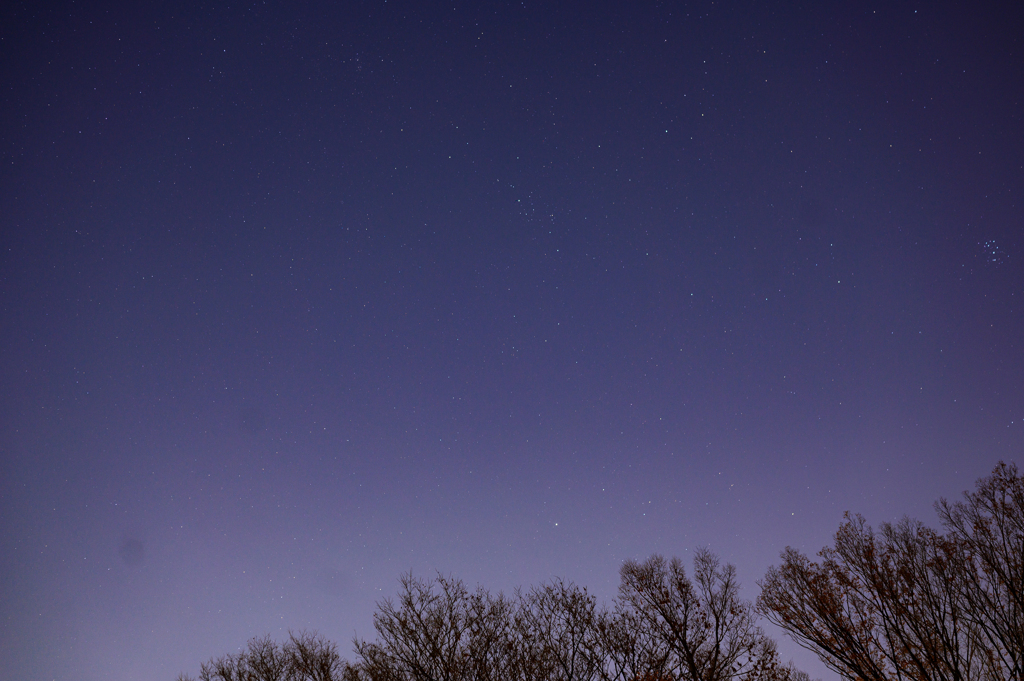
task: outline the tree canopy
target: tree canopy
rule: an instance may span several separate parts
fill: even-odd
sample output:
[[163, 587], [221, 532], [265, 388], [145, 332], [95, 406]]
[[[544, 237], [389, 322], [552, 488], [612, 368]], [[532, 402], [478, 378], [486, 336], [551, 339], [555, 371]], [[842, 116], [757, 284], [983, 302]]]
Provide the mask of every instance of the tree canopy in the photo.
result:
[[[620, 593], [611, 609], [600, 607], [586, 589], [560, 579], [506, 596], [478, 588], [472, 592], [458, 579], [442, 576], [425, 580], [403, 575], [397, 597], [381, 601], [374, 617], [375, 641], [355, 639], [355, 662], [342, 661], [334, 645], [312, 634], [293, 635], [280, 649], [269, 638], [253, 639], [245, 652], [212, 660], [201, 666], [199, 681], [572, 681], [803, 681], [807, 676], [779, 662], [774, 642], [757, 626], [754, 605], [739, 598], [735, 567], [722, 564], [710, 551], [702, 550], [695, 556], [693, 578], [688, 576], [681, 561], [656, 555], [643, 562], [628, 561], [622, 566]], [[178, 681], [193, 681], [184, 675]]]
[[1015, 466], [1000, 462], [991, 475], [978, 481], [975, 492], [966, 492], [960, 502], [937, 501], [936, 508], [945, 532], [937, 532], [910, 518], [895, 524], [884, 523], [876, 533], [862, 517], [848, 514], [832, 545], [821, 550], [819, 563], [789, 547], [782, 554], [782, 564], [769, 570], [762, 583], [757, 609], [844, 678], [871, 681], [1020, 681], [1024, 675], [1024, 481]]
[[202, 664], [198, 681], [808, 681], [807, 674], [780, 662], [775, 643], [757, 623], [760, 616], [777, 625], [845, 679], [864, 681], [1024, 681], [1024, 482], [1015, 465], [1001, 463], [958, 502], [940, 499], [935, 506], [943, 528], [940, 532], [909, 518], [872, 529], [863, 517], [847, 513], [833, 541], [813, 559], [790, 547], [781, 552], [782, 563], [767, 570], [756, 605], [741, 599], [735, 569], [707, 550], [697, 550], [690, 575], [681, 560], [654, 555], [642, 562], [625, 561], [621, 567], [619, 594], [610, 607], [601, 607], [583, 586], [557, 580], [508, 595], [467, 588], [461, 580], [440, 575], [430, 580], [403, 575], [397, 597], [381, 601], [374, 617], [375, 640], [354, 640], [355, 661], [342, 660], [335, 644], [313, 633], [294, 634], [280, 647], [268, 637], [252, 639], [244, 651]]

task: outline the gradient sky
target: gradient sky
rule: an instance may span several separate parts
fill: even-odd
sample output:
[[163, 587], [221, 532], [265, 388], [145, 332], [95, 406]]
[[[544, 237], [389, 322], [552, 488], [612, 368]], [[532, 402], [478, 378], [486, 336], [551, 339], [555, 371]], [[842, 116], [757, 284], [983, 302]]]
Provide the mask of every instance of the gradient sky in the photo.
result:
[[[261, 634], [315, 628], [350, 651], [353, 634], [371, 638], [374, 602], [395, 592], [398, 575], [449, 573], [497, 592], [559, 576], [587, 586], [605, 603], [615, 594], [621, 560], [709, 548], [737, 566], [746, 597], [787, 544], [813, 554], [828, 542], [848, 509], [876, 524], [910, 515], [934, 524], [933, 500], [957, 496], [1002, 459], [1024, 465], [1024, 42], [1020, 4], [949, 2], [480, 3], [267, 1], [234, 5], [171, 3], [11, 3], [2, 12], [0, 219], [0, 663], [6, 679], [168, 680]], [[813, 656], [782, 639], [783, 654], [824, 679], [834, 678]]]

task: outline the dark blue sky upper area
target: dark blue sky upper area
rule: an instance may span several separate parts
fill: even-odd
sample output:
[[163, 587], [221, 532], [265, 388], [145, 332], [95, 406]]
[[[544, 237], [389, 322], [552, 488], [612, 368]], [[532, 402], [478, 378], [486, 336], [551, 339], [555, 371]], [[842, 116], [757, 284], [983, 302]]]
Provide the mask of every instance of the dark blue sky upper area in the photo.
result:
[[[16, 5], [3, 10], [0, 177], [0, 406], [0, 663], [14, 678], [167, 679], [260, 634], [313, 627], [348, 648], [353, 633], [371, 637], [374, 602], [394, 591], [400, 573], [451, 573], [499, 591], [561, 575], [613, 598], [621, 560], [709, 547], [737, 567], [748, 597], [785, 545], [816, 553], [850, 510], [877, 524], [909, 514], [931, 523], [933, 500], [958, 495], [1001, 459], [1024, 464], [1024, 274], [1021, 10], [1006, 3], [788, 3], [456, 4], [272, 2], [252, 5]], [[783, 641], [783, 652], [816, 675], [831, 678], [812, 656]]]

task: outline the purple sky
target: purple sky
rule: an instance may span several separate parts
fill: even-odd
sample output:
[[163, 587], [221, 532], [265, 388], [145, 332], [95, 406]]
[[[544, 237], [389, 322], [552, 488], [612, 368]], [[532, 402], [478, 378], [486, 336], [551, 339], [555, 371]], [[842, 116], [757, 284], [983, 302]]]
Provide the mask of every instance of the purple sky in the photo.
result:
[[[7, 679], [168, 680], [261, 634], [314, 628], [349, 650], [353, 634], [371, 638], [374, 603], [395, 592], [398, 575], [449, 573], [497, 592], [559, 576], [582, 584], [606, 602], [615, 594], [621, 560], [709, 547], [737, 567], [747, 595], [787, 544], [813, 554], [828, 542], [848, 509], [876, 524], [909, 514], [934, 525], [933, 500], [957, 496], [1002, 459], [1024, 465], [1024, 158], [1022, 9], [1012, 3], [621, 3], [265, 3], [223, 6], [140, 3], [11, 3], [0, 18], [3, 61], [0, 166], [0, 665]], [[812, 655], [781, 639], [783, 653], [823, 680], [834, 678]]]

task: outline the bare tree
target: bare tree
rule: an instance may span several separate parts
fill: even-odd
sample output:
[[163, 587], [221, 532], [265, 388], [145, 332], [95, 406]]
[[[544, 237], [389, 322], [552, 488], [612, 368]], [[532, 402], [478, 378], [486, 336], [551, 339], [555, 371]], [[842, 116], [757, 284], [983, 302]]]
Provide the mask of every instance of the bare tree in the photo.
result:
[[772, 678], [784, 673], [778, 659], [775, 644], [756, 624], [757, 616], [751, 604], [739, 598], [735, 568], [731, 565], [722, 566], [718, 558], [708, 550], [699, 550], [694, 558], [694, 581], [687, 577], [683, 564], [678, 558], [668, 562], [657, 554], [641, 564], [628, 560], [621, 569], [621, 578], [619, 612], [639, 625], [638, 639], [654, 654], [646, 656], [653, 668], [642, 673], [690, 681], [721, 681]]
[[797, 642], [816, 652], [825, 664], [845, 677], [877, 681], [893, 679], [968, 681], [987, 678], [984, 659], [957, 595], [963, 575], [960, 547], [917, 523], [906, 520], [897, 525], [883, 525], [877, 536], [861, 517], [849, 517], [836, 535], [835, 547], [821, 551], [822, 563], [815, 563], [791, 548], [783, 553], [783, 565], [767, 571], [758, 605], [764, 615], [791, 634]]
[[603, 611], [598, 615], [596, 623], [596, 635], [597, 647], [603, 663], [600, 673], [602, 681], [647, 681], [671, 679], [666, 669], [670, 658], [670, 650], [667, 643], [630, 607], [619, 600], [613, 611]]
[[444, 576], [422, 581], [409, 574], [402, 577], [398, 596], [379, 603], [374, 619], [376, 641], [355, 640], [356, 663], [342, 662], [333, 644], [318, 636], [300, 633], [279, 648], [269, 637], [250, 641], [247, 650], [204, 663], [198, 681], [808, 681], [794, 670], [777, 663], [774, 644], [756, 625], [751, 604], [739, 600], [734, 567], [721, 565], [713, 553], [700, 551], [695, 561], [695, 581], [691, 583], [678, 559], [668, 563], [657, 555], [643, 563], [628, 562], [622, 567], [620, 594], [612, 610], [602, 609], [584, 588], [558, 580], [525, 591], [517, 590], [514, 597], [493, 596], [482, 587], [471, 593], [460, 580]]
[[975, 493], [965, 492], [963, 501], [954, 503], [941, 499], [935, 507], [949, 535], [964, 546], [967, 562], [961, 594], [967, 615], [983, 637], [988, 650], [1008, 679], [1024, 680], [1024, 482], [1015, 465], [1000, 462], [989, 477], [978, 480]]
[[[303, 632], [296, 634], [289, 633], [289, 639], [283, 646], [279, 646], [268, 636], [251, 639], [244, 651], [215, 658], [201, 665], [198, 681], [342, 681], [350, 671], [338, 653], [336, 644], [316, 634]], [[183, 674], [178, 677], [180, 681], [196, 681], [191, 677]]]
[[834, 546], [821, 550], [819, 563], [788, 547], [783, 553], [781, 566], [771, 568], [760, 585], [759, 612], [788, 632], [798, 643], [818, 654], [824, 663], [844, 677], [869, 681], [972, 681], [1021, 680], [1022, 627], [1024, 576], [1024, 484], [1013, 466], [998, 465], [991, 477], [978, 481], [978, 490], [955, 505], [941, 500], [936, 507], [948, 531], [944, 536], [908, 518], [897, 524], [883, 524], [876, 534], [860, 516], [849, 516], [836, 534]]
[[424, 582], [407, 575], [401, 579], [401, 591], [397, 603], [387, 599], [381, 603], [373, 621], [379, 638], [374, 642], [355, 640], [355, 649], [360, 658], [359, 673], [372, 681], [449, 681], [501, 679], [514, 672], [516, 664], [510, 646], [510, 604], [503, 596], [493, 597], [481, 588], [471, 595], [460, 580], [443, 577]]
[[585, 589], [557, 580], [519, 594], [516, 621], [517, 641], [524, 663], [525, 678], [541, 678], [553, 681], [592, 681], [598, 678], [602, 662], [596, 647], [597, 602]]

